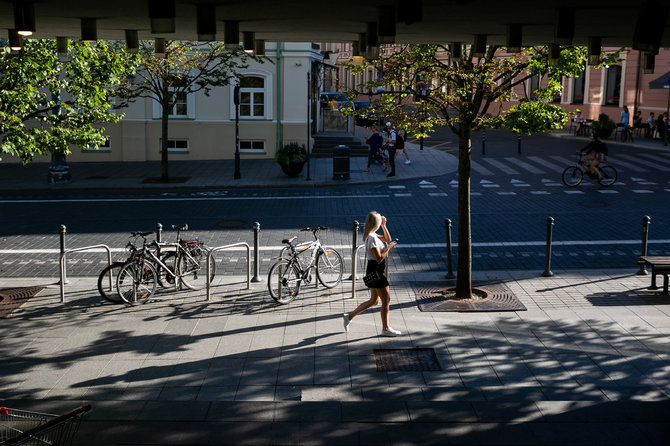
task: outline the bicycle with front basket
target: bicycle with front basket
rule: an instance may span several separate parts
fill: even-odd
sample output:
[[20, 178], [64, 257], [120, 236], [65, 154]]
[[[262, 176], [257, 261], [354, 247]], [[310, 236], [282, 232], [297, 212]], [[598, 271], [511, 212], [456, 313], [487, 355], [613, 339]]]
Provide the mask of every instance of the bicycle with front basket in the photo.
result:
[[341, 282], [344, 269], [344, 260], [340, 253], [332, 248], [322, 245], [318, 235], [319, 231], [327, 230], [327, 227], [308, 228], [300, 229], [301, 232], [312, 232], [314, 240], [296, 243], [297, 235], [281, 241], [285, 246], [286, 254], [280, 257], [271, 267], [268, 274], [268, 289], [272, 298], [280, 304], [287, 304], [295, 299], [299, 293], [302, 283], [309, 283], [313, 280], [311, 270], [315, 269], [317, 280], [327, 288], [332, 288]]
[[[569, 166], [563, 171], [562, 180], [565, 185], [569, 187], [576, 187], [581, 183], [585, 175], [587, 175], [592, 179], [597, 179], [594, 175], [584, 163], [582, 153], [578, 151], [578, 156], [577, 163], [573, 166]], [[605, 163], [600, 163], [594, 167], [600, 172], [601, 176], [598, 181], [601, 186], [610, 186], [616, 182], [617, 176], [617, 170], [612, 166]]]

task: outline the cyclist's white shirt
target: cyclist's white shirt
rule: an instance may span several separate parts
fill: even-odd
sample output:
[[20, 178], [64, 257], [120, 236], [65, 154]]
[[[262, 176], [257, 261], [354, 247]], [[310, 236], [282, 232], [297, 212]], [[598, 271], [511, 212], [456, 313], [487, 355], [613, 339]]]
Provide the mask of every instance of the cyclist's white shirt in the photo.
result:
[[378, 248], [380, 252], [384, 249], [385, 243], [380, 239], [378, 234], [372, 233], [366, 240], [366, 249], [369, 260], [376, 260], [376, 256], [372, 252], [372, 248]]

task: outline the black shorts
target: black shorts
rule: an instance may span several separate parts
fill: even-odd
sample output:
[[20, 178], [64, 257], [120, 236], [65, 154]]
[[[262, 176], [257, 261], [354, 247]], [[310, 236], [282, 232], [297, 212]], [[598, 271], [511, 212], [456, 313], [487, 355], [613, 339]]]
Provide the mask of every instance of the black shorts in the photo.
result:
[[386, 259], [380, 263], [375, 260], [368, 260], [366, 271], [366, 275], [376, 270], [377, 270], [381, 278], [376, 282], [367, 287], [370, 288], [375, 288], [373, 289], [384, 288], [390, 285], [385, 275], [385, 271]]

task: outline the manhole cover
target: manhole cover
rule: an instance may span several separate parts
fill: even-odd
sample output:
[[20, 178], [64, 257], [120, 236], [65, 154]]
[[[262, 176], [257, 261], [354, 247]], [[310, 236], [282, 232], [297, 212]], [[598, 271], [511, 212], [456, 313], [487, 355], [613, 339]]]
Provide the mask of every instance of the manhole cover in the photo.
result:
[[109, 177], [110, 176], [105, 176], [99, 175], [101, 176], [89, 176], [84, 178], [87, 180], [97, 180], [108, 179]]
[[245, 220], [238, 220], [233, 219], [229, 220], [220, 220], [213, 223], [212, 229], [232, 229], [245, 227], [249, 226], [249, 222]]
[[609, 203], [603, 202], [579, 202], [578, 204], [581, 206], [585, 207], [594, 208], [606, 207], [610, 205]]
[[454, 288], [442, 282], [417, 282], [412, 284], [420, 311], [431, 312], [473, 312], [526, 311], [526, 308], [506, 285], [501, 283], [473, 283], [473, 287], [486, 293], [486, 297], [479, 299], [468, 300], [450, 299], [446, 298], [447, 290]]
[[45, 288], [37, 286], [38, 287], [4, 288], [0, 289], [0, 317], [8, 317], [19, 307], [26, 302], [26, 300], [35, 296]]
[[374, 349], [376, 368], [378, 372], [383, 372], [406, 371], [412, 372], [431, 371], [441, 371], [442, 369], [432, 348], [413, 348], [411, 349]]

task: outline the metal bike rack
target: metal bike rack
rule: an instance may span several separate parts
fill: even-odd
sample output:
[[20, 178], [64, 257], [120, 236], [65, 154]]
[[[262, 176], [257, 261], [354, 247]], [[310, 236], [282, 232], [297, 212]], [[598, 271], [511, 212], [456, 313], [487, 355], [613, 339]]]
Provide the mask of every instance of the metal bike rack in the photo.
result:
[[[66, 263], [65, 265], [66, 256], [68, 253], [84, 251], [103, 248], [107, 251], [107, 255], [108, 265], [111, 265], [112, 261], [111, 256], [111, 249], [106, 245], [102, 244], [100, 245], [96, 245], [85, 247], [69, 249], [61, 253], [60, 258], [59, 266], [60, 272], [60, 293], [61, 303], [65, 303], [64, 291], [64, 287], [66, 280]], [[109, 274], [109, 282], [110, 290], [112, 287], [112, 275], [110, 269]]]
[[247, 279], [247, 288], [245, 289], [250, 289], [251, 278], [250, 275], [250, 246], [245, 242], [240, 242], [238, 243], [216, 247], [211, 249], [207, 257], [206, 266], [206, 285], [206, 300], [210, 301], [211, 297], [210, 288], [211, 288], [210, 273], [210, 268], [214, 253], [222, 250], [240, 246], [246, 247], [247, 254], [246, 259], [247, 267], [246, 265]]

